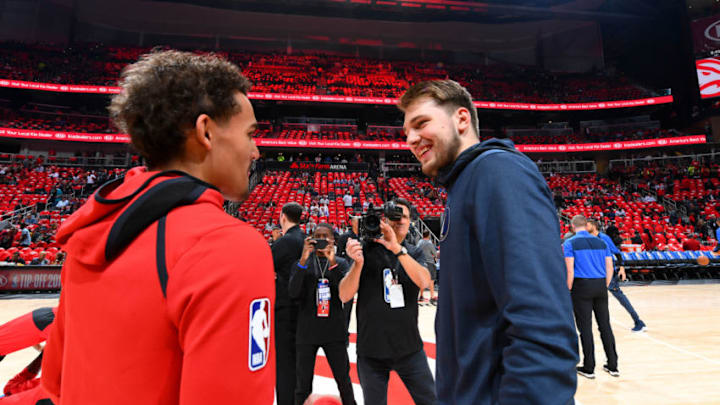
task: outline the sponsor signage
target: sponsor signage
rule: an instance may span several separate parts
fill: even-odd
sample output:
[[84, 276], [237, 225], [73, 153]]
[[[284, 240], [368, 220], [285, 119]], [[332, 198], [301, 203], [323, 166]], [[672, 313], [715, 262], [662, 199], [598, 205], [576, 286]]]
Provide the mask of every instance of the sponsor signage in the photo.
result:
[[[531, 145], [527, 144], [515, 145], [519, 151], [532, 153], [543, 152], [570, 152], [593, 151], [620, 150], [698, 144], [706, 143], [705, 134], [680, 137], [615, 142], [554, 145]], [[258, 147], [272, 147], [318, 149], [345, 149], [368, 150], [409, 150], [409, 146], [402, 142], [362, 141], [330, 141], [256, 138], [255, 141]], [[4, 128], [0, 128], [0, 137], [48, 140], [53, 140], [87, 142], [102, 142], [129, 143], [129, 136], [124, 134], [97, 134], [44, 131]], [[327, 170], [337, 171], [346, 170], [329, 168]], [[289, 164], [289, 162], [267, 162], [274, 163]], [[305, 164], [311, 164], [311, 162], [295, 162]], [[352, 164], [345, 164], [350, 169]], [[328, 164], [338, 166], [342, 164]], [[313, 170], [326, 170], [321, 168]]]
[[9, 128], [0, 128], [0, 137], [13, 138], [18, 138], [42, 140], [54, 140], [67, 141], [90, 142], [117, 143], [129, 143], [130, 139], [128, 135], [124, 134], [106, 134], [84, 133], [63, 132], [19, 129]]
[[[536, 111], [571, 111], [637, 107], [669, 103], [673, 102], [673, 96], [663, 96], [650, 98], [630, 100], [606, 101], [587, 103], [547, 104], [536, 104], [511, 102], [475, 101], [474, 103], [478, 108], [487, 109], [498, 109]], [[308, 102], [317, 103], [340, 103], [359, 104], [396, 105], [399, 99], [378, 97], [364, 97], [329, 95], [316, 95], [265, 93], [251, 93], [248, 95], [250, 99], [261, 100]], [[14, 80], [0, 79], [0, 87], [6, 87], [33, 90], [101, 94], [115, 94], [121, 92], [119, 87], [85, 85], [66, 85], [62, 84], [30, 82]]]
[[60, 290], [61, 286], [60, 280], [61, 266], [31, 266], [25, 267], [10, 266], [6, 267], [0, 267], [0, 291], [6, 292], [25, 291], [51, 291]]
[[268, 162], [264, 162], [265, 167], [269, 169], [286, 170], [321, 171], [329, 171], [338, 172], [343, 171], [357, 172], [368, 171], [370, 166], [366, 163], [335, 163], [337, 162], [327, 163], [303, 162], [299, 161], [291, 162], [277, 162], [272, 161]]
[[670, 146], [701, 144], [707, 143], [705, 135], [692, 135], [683, 137], [639, 140], [616, 142], [575, 144], [555, 145], [516, 145], [517, 149], [522, 152], [527, 153], [576, 152], [601, 151], [616, 150], [639, 149]]

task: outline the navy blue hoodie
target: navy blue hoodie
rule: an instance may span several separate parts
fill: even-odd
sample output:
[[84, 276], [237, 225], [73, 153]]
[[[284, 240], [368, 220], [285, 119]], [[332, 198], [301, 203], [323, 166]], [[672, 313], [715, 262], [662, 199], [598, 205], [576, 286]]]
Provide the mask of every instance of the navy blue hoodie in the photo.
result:
[[443, 226], [444, 239], [441, 244], [440, 297], [436, 321], [437, 353], [436, 381], [439, 405], [524, 404], [572, 404], [576, 389], [577, 341], [570, 295], [566, 285], [566, 273], [561, 247], [559, 223], [549, 188], [533, 161], [518, 152], [489, 148], [515, 148], [510, 140], [491, 139], [465, 150], [455, 162], [441, 170], [437, 180], [449, 190]]

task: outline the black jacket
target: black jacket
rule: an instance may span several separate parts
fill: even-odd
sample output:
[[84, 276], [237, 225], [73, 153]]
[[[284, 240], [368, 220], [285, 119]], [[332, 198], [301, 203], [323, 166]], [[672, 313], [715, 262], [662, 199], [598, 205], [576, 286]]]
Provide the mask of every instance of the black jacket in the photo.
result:
[[304, 236], [300, 227], [296, 225], [288, 230], [287, 233], [277, 240], [273, 245], [271, 249], [276, 276], [276, 300], [275, 309], [280, 308], [297, 305], [290, 299], [288, 292], [288, 287], [293, 264], [301, 258], [304, 242]]
[[514, 145], [508, 140], [491, 139], [463, 151], [455, 162], [441, 170], [438, 180], [449, 190], [441, 236], [441, 252], [440, 291], [436, 322], [437, 340], [437, 383], [438, 405], [531, 404], [571, 404], [576, 389], [577, 339], [570, 294], [566, 285], [566, 273], [560, 245], [560, 229], [550, 190], [534, 162], [514, 150]]
[[336, 267], [331, 269], [328, 267], [324, 275], [328, 281], [331, 293], [330, 306], [330, 313], [328, 317], [317, 317], [317, 297], [318, 281], [321, 275], [317, 265], [318, 261], [321, 267], [329, 266], [326, 258], [318, 258], [317, 263], [313, 252], [307, 262], [307, 269], [300, 268], [296, 261], [292, 269], [289, 287], [289, 293], [292, 298], [299, 300], [299, 308], [296, 340], [297, 344], [321, 344], [335, 342], [345, 342], [347, 335], [347, 325], [342, 303], [339, 298], [339, 284], [349, 269], [348, 261], [336, 256]]

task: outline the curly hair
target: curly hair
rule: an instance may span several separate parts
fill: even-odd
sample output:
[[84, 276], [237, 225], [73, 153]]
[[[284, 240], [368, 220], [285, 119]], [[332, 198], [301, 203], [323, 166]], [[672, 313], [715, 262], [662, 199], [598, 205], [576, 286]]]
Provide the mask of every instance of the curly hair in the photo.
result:
[[251, 87], [250, 81], [243, 75], [237, 66], [213, 54], [200, 55], [187, 52], [169, 50], [152, 52], [142, 56], [137, 62], [127, 66], [122, 71], [120, 81], [121, 92], [113, 97], [108, 108], [112, 120], [119, 129], [129, 134], [133, 145], [150, 167], [157, 167], [167, 163], [178, 157], [186, 140], [186, 131], [194, 127], [197, 117], [204, 113], [219, 122], [226, 121], [241, 108], [234, 97], [237, 92], [247, 94]]

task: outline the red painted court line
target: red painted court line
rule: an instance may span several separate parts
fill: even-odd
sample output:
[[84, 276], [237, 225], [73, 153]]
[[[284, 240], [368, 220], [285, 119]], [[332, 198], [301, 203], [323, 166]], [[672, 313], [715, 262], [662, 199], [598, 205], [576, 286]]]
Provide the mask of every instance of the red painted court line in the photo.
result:
[[[388, 404], [399, 405], [410, 405], [415, 404], [406, 388], [397, 374], [393, 370], [390, 374], [388, 386]], [[326, 357], [322, 356], [317, 356], [316, 361], [314, 375], [332, 379], [334, 378]], [[359, 378], [357, 374], [357, 367], [355, 363], [350, 363], [350, 373], [351, 381], [356, 384], [359, 384]]]
[[[410, 405], [415, 404], [402, 381], [395, 372], [391, 372], [388, 385], [388, 403], [395, 405]], [[325, 356], [317, 356], [313, 375], [334, 379], [331, 369]], [[429, 358], [435, 359], [436, 353], [436, 346], [434, 343], [424, 342], [424, 348], [426, 353]], [[359, 384], [359, 380], [356, 363], [350, 362], [350, 375], [351, 381], [355, 384]], [[357, 343], [357, 335], [354, 333], [350, 333], [350, 342]]]

